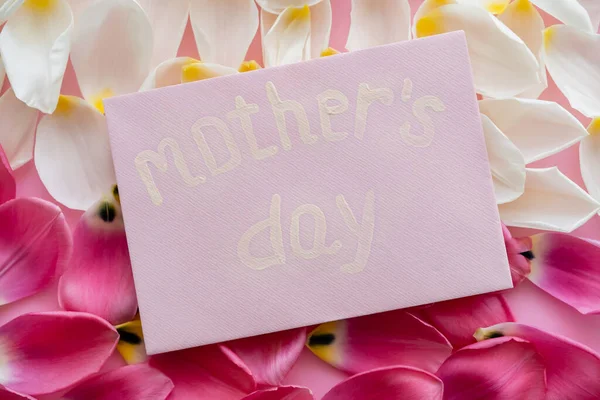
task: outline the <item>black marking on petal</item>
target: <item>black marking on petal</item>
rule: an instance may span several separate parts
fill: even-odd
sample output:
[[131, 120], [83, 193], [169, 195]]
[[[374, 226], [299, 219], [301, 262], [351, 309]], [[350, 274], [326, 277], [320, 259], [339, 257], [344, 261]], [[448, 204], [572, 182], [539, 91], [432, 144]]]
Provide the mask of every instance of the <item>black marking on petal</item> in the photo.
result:
[[119, 340], [130, 344], [137, 345], [138, 345], [142, 343], [142, 338], [140, 337], [134, 333], [126, 331], [126, 330], [121, 328], [117, 328], [117, 332], [118, 332], [120, 336]]
[[533, 260], [535, 257], [532, 251], [530, 249], [529, 251], [521, 252], [520, 254], [525, 257], [525, 258], [529, 260]]
[[120, 202], [120, 200], [118, 186], [116, 185], [114, 185], [113, 190], [112, 192], [113, 196], [117, 202]]
[[330, 333], [326, 333], [328, 334], [318, 334], [310, 336], [308, 343], [309, 348], [310, 347], [315, 346], [326, 346], [330, 345], [335, 342], [335, 335]]
[[485, 336], [488, 338], [486, 339], [490, 339], [502, 337], [504, 336], [503, 333], [496, 331], [494, 331]]
[[113, 222], [116, 217], [116, 210], [114, 206], [110, 203], [106, 201], [99, 205], [98, 215], [103, 221], [108, 222]]

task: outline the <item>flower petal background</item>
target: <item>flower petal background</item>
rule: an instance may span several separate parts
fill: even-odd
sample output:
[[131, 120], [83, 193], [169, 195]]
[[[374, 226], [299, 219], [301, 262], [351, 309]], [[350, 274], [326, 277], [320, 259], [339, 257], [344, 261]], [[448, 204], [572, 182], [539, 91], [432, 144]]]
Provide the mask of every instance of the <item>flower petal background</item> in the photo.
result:
[[0, 385], [0, 397], [4, 400], [35, 400], [33, 397], [10, 390], [10, 389]]
[[578, 0], [581, 5], [586, 9], [591, 18], [592, 28], [593, 32], [597, 32], [599, 28], [600, 22], [600, 2], [593, 0]]
[[4, 64], [3, 64], [1, 56], [0, 57], [0, 89], [3, 84], [5, 76], [5, 71]]
[[579, 0], [563, 0], [559, 1], [553, 0], [531, 0], [532, 3], [557, 19], [566, 24], [590, 33], [595, 32], [593, 29], [590, 17], [586, 9], [580, 4]]
[[147, 356], [145, 348], [142, 327], [140, 319], [136, 317], [136, 319], [116, 326], [117, 331], [120, 335], [119, 342], [117, 346], [117, 349], [127, 364], [134, 364], [141, 363], [147, 360]]
[[191, 63], [184, 65], [181, 69], [180, 77], [181, 83], [186, 83], [222, 76], [236, 74], [238, 73], [237, 69], [216, 64], [210, 63], [198, 62], [196, 63]]
[[288, 7], [301, 7], [305, 5], [313, 6], [323, 1], [324, 0], [256, 0], [256, 3], [264, 10], [272, 14], [276, 14], [277, 15], [281, 13]]
[[241, 400], [315, 400], [310, 390], [302, 387], [286, 386], [280, 386], [282, 387], [277, 387], [256, 391], [245, 397]]
[[[513, 238], [506, 225], [502, 224], [502, 230], [509, 263], [513, 285], [515, 286], [525, 279], [531, 273], [531, 265], [530, 260], [532, 256], [531, 249], [531, 238]], [[490, 325], [495, 323], [488, 323], [486, 324], [481, 324], [481, 326]]]
[[23, 4], [25, 0], [0, 0], [0, 24], [4, 23], [8, 18], [11, 15]]
[[499, 14], [503, 12], [509, 4], [511, 0], [457, 0], [458, 3], [465, 4], [482, 8], [493, 14]]
[[0, 205], [14, 198], [16, 194], [16, 182], [14, 178], [12, 168], [11, 168], [7, 157], [1, 145], [0, 146]]
[[589, 136], [581, 140], [579, 158], [580, 156], [580, 165], [582, 177], [589, 194], [597, 200], [600, 201], [600, 117], [595, 119], [594, 119], [588, 128]]
[[29, 161], [33, 158], [33, 153], [35, 130], [38, 117], [38, 110], [29, 107], [17, 98], [10, 87], [0, 98], [0, 119], [2, 122], [0, 125], [0, 144], [3, 148], [13, 169], [17, 169]]
[[311, 30], [311, 12], [309, 7], [306, 5], [302, 7], [288, 7], [278, 16], [273, 25], [263, 37], [263, 50], [265, 67], [289, 64], [310, 59], [311, 52], [310, 46]]
[[145, 80], [140, 89], [140, 91], [144, 91], [174, 85], [181, 84], [182, 72], [182, 68], [191, 64], [199, 63], [200, 61], [190, 57], [177, 57], [165, 61], [159, 64], [148, 76]]

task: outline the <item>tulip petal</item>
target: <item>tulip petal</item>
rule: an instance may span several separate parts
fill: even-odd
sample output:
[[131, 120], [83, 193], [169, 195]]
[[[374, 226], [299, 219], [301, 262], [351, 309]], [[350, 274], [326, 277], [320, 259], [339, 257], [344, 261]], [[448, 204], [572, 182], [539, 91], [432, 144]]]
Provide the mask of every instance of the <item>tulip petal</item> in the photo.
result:
[[121, 210], [116, 200], [107, 198], [99, 201], [82, 216], [73, 234], [74, 251], [67, 270], [61, 278], [59, 284], [59, 303], [66, 310], [87, 312], [100, 316], [114, 325], [130, 321], [135, 316], [137, 309], [137, 301]]
[[570, 105], [588, 117], [595, 117], [600, 115], [600, 35], [587, 33], [576, 28], [564, 25], [555, 25], [546, 29], [544, 35], [544, 58], [549, 72], [558, 87], [569, 101]]
[[[503, 235], [508, 258], [513, 286], [515, 286], [527, 277], [531, 271], [531, 264], [530, 260], [534, 257], [531, 251], [532, 245], [530, 238], [513, 238], [506, 225], [502, 224]], [[482, 323], [481, 326], [494, 324], [501, 321]]]
[[63, 271], [71, 253], [71, 235], [63, 214], [59, 208], [50, 202], [34, 198], [18, 198], [0, 205], [0, 276], [0, 304], [5, 304], [32, 295], [50, 284]]
[[9, 164], [8, 159], [6, 155], [3, 150], [2, 146], [0, 144], [0, 205], [16, 197], [16, 183], [12, 173], [12, 169]]
[[129, 364], [134, 364], [141, 363], [147, 360], [147, 354], [145, 348], [141, 322], [139, 318], [136, 318], [135, 320], [115, 326], [120, 337], [117, 349], [125, 361]]
[[523, 194], [524, 190], [526, 173], [524, 157], [519, 150], [509, 139], [486, 115], [482, 114], [481, 117], [483, 129], [492, 177], [497, 204], [502, 204], [513, 201]]
[[439, 378], [427, 372], [415, 368], [404, 366], [395, 366], [387, 368], [378, 369], [355, 375], [343, 381], [326, 393], [322, 400], [344, 400], [355, 399], [366, 400], [397, 399], [442, 400], [443, 384]]
[[10, 16], [23, 4], [25, 0], [0, 0], [0, 25], [4, 23], [8, 18]]
[[503, 323], [478, 330], [476, 335], [478, 340], [503, 336], [511, 336], [521, 338], [531, 343], [539, 354], [544, 360], [546, 369], [547, 391], [546, 399], [553, 400], [598, 399], [600, 395], [600, 357], [590, 349], [569, 339], [554, 335], [526, 325], [514, 323]]
[[0, 56], [0, 90], [2, 87], [4, 82], [5, 74], [6, 73], [4, 65], [2, 61], [2, 59]]
[[104, 113], [102, 101], [105, 98], [137, 91], [150, 71], [150, 65], [153, 49], [152, 28], [144, 10], [133, 0], [104, 0], [93, 3], [82, 12], [81, 20], [87, 22], [78, 25], [75, 31], [71, 54], [71, 59], [83, 96], [101, 112]]
[[503, 12], [507, 7], [511, 0], [458, 0], [458, 3], [463, 4], [479, 7], [491, 13], [495, 14], [499, 14]]
[[259, 25], [258, 10], [254, 0], [191, 0], [190, 17], [200, 57], [204, 62], [220, 64], [237, 69], [241, 64], [256, 33]]
[[597, 32], [599, 28], [600, 22], [600, 3], [596, 0], [579, 0], [579, 2], [587, 11], [590, 17], [592, 25], [592, 31]]
[[316, 5], [324, 0], [256, 0], [256, 3], [264, 10], [269, 13], [277, 15], [281, 13], [288, 7], [301, 7], [307, 5], [310, 7]]
[[291, 386], [280, 386], [282, 387], [277, 387], [256, 391], [245, 397], [241, 400], [314, 400], [312, 393], [308, 388]]
[[0, 399], [5, 400], [35, 400], [34, 398], [27, 395], [18, 393], [0, 385]]
[[263, 36], [263, 50], [265, 67], [289, 64], [310, 59], [311, 50], [310, 47], [311, 29], [311, 14], [309, 6], [299, 7], [300, 8], [290, 7], [286, 8], [277, 18], [275, 22], [268, 32]]
[[510, 97], [518, 94], [535, 85], [539, 82], [538, 74], [539, 66], [534, 55], [521, 39], [496, 18], [481, 8], [460, 4], [448, 4], [433, 10], [416, 21], [416, 31], [418, 38], [462, 29], [466, 35], [469, 53], [473, 69], [475, 86], [478, 92], [485, 96], [492, 97]]
[[149, 361], [151, 366], [156, 368], [172, 379], [175, 386], [168, 400], [186, 400], [197, 398], [227, 400], [238, 400], [247, 394], [253, 392], [256, 388], [256, 384], [249, 370], [237, 356], [225, 347], [220, 345], [211, 345], [152, 356]]
[[280, 384], [295, 363], [304, 347], [306, 340], [306, 328], [301, 328], [258, 336], [236, 340], [225, 345], [240, 357], [239, 358], [249, 367], [257, 383], [262, 384], [275, 386]]
[[31, 107], [46, 113], [52, 113], [56, 107], [64, 74], [68, 60], [73, 30], [73, 15], [66, 0], [56, 0], [52, 1], [29, 1], [24, 3], [11, 17], [4, 27], [0, 35], [0, 52], [9, 80], [17, 98]]
[[372, 369], [394, 365], [408, 365], [434, 373], [452, 351], [452, 347], [445, 337], [435, 328], [403, 310], [389, 312], [321, 324], [309, 334], [307, 345], [312, 352], [326, 362], [349, 373], [358, 373]]
[[544, 399], [546, 391], [545, 372], [544, 361], [536, 351], [533, 345], [520, 339], [507, 337], [501, 337], [473, 344], [458, 350], [447, 359], [436, 374], [444, 382], [444, 400], [506, 399], [517, 400]]
[[322, 52], [329, 47], [332, 24], [332, 11], [331, 0], [323, 0], [310, 8], [311, 16], [311, 30], [310, 47], [311, 51], [310, 58], [316, 58], [320, 57]]
[[500, 218], [508, 226], [569, 232], [582, 225], [600, 210], [600, 204], [556, 168], [556, 167], [541, 169], [527, 169], [526, 174], [525, 190], [523, 195], [513, 202], [499, 205]]
[[173, 388], [173, 384], [170, 379], [160, 372], [145, 364], [139, 364], [137, 365], [125, 366], [105, 373], [94, 376], [86, 380], [65, 394], [64, 398], [70, 400], [114, 400], [118, 399], [129, 400], [165, 400]]
[[600, 117], [595, 119], [594, 119], [588, 128], [589, 136], [582, 140], [580, 146], [580, 164], [582, 177], [586, 187], [591, 196], [600, 201]]
[[538, 7], [562, 22], [578, 29], [591, 33], [595, 32], [593, 29], [590, 17], [587, 11], [579, 2], [581, 0], [563, 0], [559, 1], [553, 0], [529, 0]]
[[190, 57], [179, 57], [164, 61], [155, 68], [148, 76], [142, 85], [139, 91], [145, 91], [157, 88], [181, 84], [182, 72], [182, 68], [188, 65], [201, 62], [200, 61]]
[[2, 123], [0, 126], [0, 142], [7, 156], [12, 168], [16, 169], [28, 162], [33, 158], [33, 153], [35, 130], [38, 114], [37, 110], [29, 107], [16, 97], [11, 87], [0, 98], [0, 119]]
[[65, 388], [98, 371], [109, 357], [115, 348], [118, 338], [117, 332], [110, 324], [98, 317], [83, 313], [55, 312], [24, 314], [0, 327], [0, 336], [2, 340], [0, 351], [3, 360], [3, 372], [0, 378], [0, 383], [16, 391], [34, 396], [54, 392]]
[[539, 100], [511, 98], [512, 99], [486, 99], [479, 102], [480, 111], [489, 117], [500, 130], [516, 145], [523, 155], [527, 164], [544, 158], [557, 153], [573, 145], [588, 136], [586, 129], [573, 115], [555, 102]]
[[238, 70], [233, 68], [211, 63], [198, 62], [185, 65], [182, 67], [180, 75], [181, 83], [186, 83], [228, 75], [237, 74]]
[[85, 101], [76, 97], [61, 95], [58, 107], [54, 114], [43, 117], [38, 126], [34, 154], [34, 161], [41, 180], [50, 194], [59, 202], [73, 209], [86, 210], [105, 193], [110, 191], [116, 181], [112, 161], [106, 122], [104, 116]]
[[411, 15], [410, 6], [408, 0], [375, 1], [369, 0], [352, 0], [351, 19], [350, 31], [348, 37], [346, 47], [349, 51], [353, 51], [390, 43], [402, 41], [410, 39], [411, 25]]
[[411, 309], [412, 313], [433, 326], [446, 337], [455, 348], [460, 348], [475, 342], [473, 334], [480, 326], [487, 326], [502, 322], [515, 321], [506, 302], [502, 296], [497, 294], [485, 294], [436, 303]]

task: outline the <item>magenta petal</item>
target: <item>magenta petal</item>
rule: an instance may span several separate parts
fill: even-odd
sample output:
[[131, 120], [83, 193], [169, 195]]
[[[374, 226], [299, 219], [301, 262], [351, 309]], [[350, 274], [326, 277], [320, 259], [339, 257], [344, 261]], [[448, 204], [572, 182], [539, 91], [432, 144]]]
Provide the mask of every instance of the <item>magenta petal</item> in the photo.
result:
[[506, 226], [502, 223], [502, 228], [511, 274], [512, 281], [515, 286], [529, 275], [531, 268], [530, 262], [531, 248], [531, 240], [528, 238], [521, 238], [517, 239], [513, 238], [510, 232]]
[[70, 255], [72, 245], [70, 232], [60, 208], [44, 200], [33, 198], [20, 198], [8, 201], [0, 206], [0, 304], [5, 304], [32, 295], [50, 284], [63, 269]]
[[580, 312], [586, 314], [600, 313], [600, 245], [564, 233], [542, 233], [532, 237], [533, 245], [532, 249], [533, 257], [531, 269], [531, 273], [528, 277], [533, 283], [548, 293], [575, 308]]
[[378, 369], [355, 375], [340, 383], [330, 390], [321, 400], [406, 400], [441, 400], [443, 393], [443, 385], [441, 380], [435, 376], [425, 371], [410, 367], [401, 366]]
[[534, 346], [537, 353], [543, 358], [546, 370], [547, 392], [546, 400], [591, 400], [600, 398], [600, 356], [590, 349], [569, 339], [553, 335], [543, 331], [526, 325], [514, 323], [504, 323], [477, 330], [476, 336], [478, 340], [502, 336], [511, 336], [521, 338], [529, 342]]
[[250, 371], [245, 365], [231, 350], [221, 345], [211, 345], [151, 356], [149, 361], [150, 365], [158, 369], [170, 378], [175, 386], [169, 400], [209, 399], [230, 400], [237, 400], [256, 389], [256, 383]]
[[123, 367], [101, 374], [92, 377], [86, 380], [67, 393], [64, 397], [69, 400], [114, 400], [118, 399], [129, 400], [165, 400], [173, 388], [173, 384], [170, 379], [156, 369], [152, 368], [146, 364], [138, 364]]
[[112, 326], [100, 318], [89, 314], [64, 312], [28, 313], [12, 320], [0, 327], [0, 357], [3, 361], [0, 383], [21, 393], [36, 395], [54, 392], [65, 388], [98, 371], [113, 352], [118, 340], [118, 334]]
[[242, 400], [314, 400], [312, 393], [309, 389], [303, 387], [289, 386], [284, 386], [280, 387], [275, 387], [257, 391], [243, 398]]
[[34, 398], [24, 394], [21, 394], [10, 389], [2, 386], [0, 384], [0, 400], [35, 400]]
[[295, 363], [304, 347], [306, 340], [306, 328], [301, 328], [242, 339], [229, 342], [226, 345], [238, 355], [251, 371], [257, 383], [262, 384], [275, 386], [279, 385]]
[[502, 337], [472, 344], [459, 350], [449, 357], [439, 369], [436, 375], [444, 382], [444, 400], [481, 400], [494, 399], [517, 400], [544, 399], [546, 388], [544, 360], [536, 351], [533, 345], [520, 339], [508, 337]]
[[16, 183], [14, 178], [12, 174], [12, 169], [6, 156], [0, 144], [0, 204], [1, 204], [16, 197]]
[[65, 310], [88, 312], [100, 316], [115, 325], [129, 321], [135, 316], [137, 309], [137, 301], [127, 244], [120, 207], [114, 198], [100, 200], [82, 216], [74, 232], [73, 239], [74, 250], [68, 269], [60, 279], [59, 288], [59, 302]]

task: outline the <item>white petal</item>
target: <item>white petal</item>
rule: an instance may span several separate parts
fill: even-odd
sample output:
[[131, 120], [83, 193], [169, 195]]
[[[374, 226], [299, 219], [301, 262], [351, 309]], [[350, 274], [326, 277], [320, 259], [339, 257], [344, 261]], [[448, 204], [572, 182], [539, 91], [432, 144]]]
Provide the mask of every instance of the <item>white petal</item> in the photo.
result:
[[600, 118], [595, 118], [588, 128], [589, 136], [580, 142], [580, 161], [582, 178], [591, 196], [600, 201]]
[[575, 28], [564, 25], [555, 25], [545, 29], [544, 40], [544, 57], [548, 71], [559, 88], [568, 99], [572, 107], [578, 110], [588, 117], [595, 117], [600, 115], [600, 35], [587, 33]]
[[273, 14], [279, 14], [284, 11], [288, 7], [301, 7], [305, 5], [312, 6], [322, 1], [323, 0], [255, 0], [262, 9]]
[[25, 104], [16, 98], [12, 89], [8, 89], [0, 98], [0, 144], [3, 148], [13, 169], [16, 169], [32, 159], [35, 130], [38, 114], [37, 110], [29, 107]]
[[13, 14], [0, 34], [0, 53], [9, 79], [16, 96], [28, 105], [46, 113], [51, 113], [56, 107], [61, 86], [68, 59], [73, 28], [73, 17], [68, 3], [64, 0], [57, 0], [49, 2], [27, 2]]
[[2, 63], [2, 59], [0, 56], [0, 90], [2, 87], [4, 82], [5, 74], [5, 70], [3, 62]]
[[263, 41], [263, 47], [265, 67], [288, 64], [306, 60], [310, 58], [310, 35], [311, 27], [310, 8], [307, 6], [299, 8], [289, 7], [280, 14], [271, 28], [266, 34]]
[[163, 87], [179, 84], [181, 83], [182, 69], [185, 65], [186, 66], [200, 61], [190, 57], [178, 57], [163, 62], [156, 67], [149, 75], [141, 86], [140, 91], [144, 91], [153, 89]]
[[539, 82], [538, 74], [539, 66], [534, 55], [527, 47], [521, 39], [496, 18], [484, 10], [479, 8], [460, 4], [450, 4], [435, 9], [419, 19], [416, 23], [416, 31], [418, 38], [452, 31], [461, 30], [465, 32], [474, 75], [475, 86], [478, 92], [489, 97], [510, 97], [520, 93]]
[[198, 50], [203, 62], [215, 63], [231, 67], [238, 68], [244, 60], [247, 51], [257, 31], [259, 23], [258, 10], [254, 0], [191, 0], [190, 16]]
[[186, 83], [191, 82], [223, 76], [235, 74], [239, 73], [237, 69], [216, 64], [200, 62], [197, 62], [182, 66], [180, 74], [181, 83]]
[[525, 193], [516, 200], [510, 203], [499, 205], [500, 216], [503, 222], [509, 226], [570, 232], [582, 225], [598, 212], [600, 205], [586, 192], [559, 171], [556, 167], [544, 169], [527, 169], [526, 174]]
[[190, 0], [137, 0], [147, 14], [154, 32], [153, 39], [153, 53], [151, 61], [151, 67], [153, 68], [164, 61], [176, 57], [179, 48], [182, 40], [187, 23], [190, 6]]
[[390, 43], [407, 40], [410, 38], [411, 26], [410, 28], [411, 17], [410, 6], [408, 0], [394, 0], [384, 1], [362, 0], [352, 0], [351, 19], [350, 29], [346, 46], [349, 51], [353, 51]]
[[317, 58], [321, 56], [321, 52], [328, 48], [330, 38], [332, 23], [332, 15], [331, 0], [323, 0], [310, 8], [311, 18], [311, 42], [310, 46], [311, 50], [310, 58]]
[[421, 3], [416, 12], [413, 18], [412, 31], [413, 36], [416, 38], [418, 37], [416, 31], [417, 21], [435, 9], [445, 5], [452, 4], [457, 4], [457, 0], [426, 0]]
[[563, 150], [578, 142], [588, 135], [583, 125], [569, 112], [555, 102], [539, 100], [511, 98], [513, 99], [486, 99], [479, 102], [480, 112], [488, 116], [494, 123], [519, 149], [524, 156], [527, 164], [541, 159]]
[[599, 28], [600, 22], [600, 1], [596, 0], [579, 0], [579, 2], [587, 11], [590, 17], [592, 25], [593, 32], [597, 32]]
[[458, 0], [458, 3], [470, 5], [479, 7], [486, 10], [491, 13], [498, 14], [502, 13], [509, 4], [511, 0]]
[[590, 33], [594, 32], [592, 26], [590, 17], [586, 9], [580, 4], [578, 0], [531, 0], [531, 2], [557, 19], [566, 24], [586, 31]]
[[267, 33], [268, 33], [275, 23], [277, 19], [278, 15], [269, 12], [262, 9], [260, 11], [260, 28], [262, 48], [263, 60], [266, 59], [265, 52], [265, 37]]
[[72, 63], [76, 73], [82, 93], [86, 99], [103, 112], [102, 99], [108, 97], [137, 91], [150, 71], [150, 61], [152, 54], [152, 29], [145, 13], [135, 1], [127, 0], [102, 0], [94, 3], [82, 12], [81, 21], [87, 21], [78, 25], [75, 32], [71, 56]]
[[23, 4], [25, 0], [0, 0], [0, 25], [5, 22], [8, 18], [10, 16]]
[[115, 184], [115, 180], [106, 122], [104, 116], [84, 100], [76, 97], [61, 95], [55, 114], [44, 116], [38, 126], [34, 154], [35, 165], [41, 180], [50, 194], [59, 202], [72, 209], [86, 210]]
[[483, 129], [497, 203], [502, 204], [515, 200], [523, 193], [525, 182], [525, 162], [523, 156], [516, 146], [501, 132], [488, 117], [482, 114], [481, 117]]

